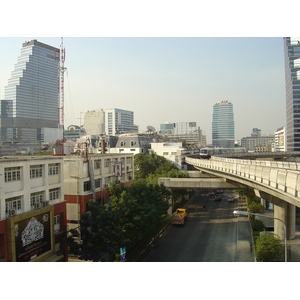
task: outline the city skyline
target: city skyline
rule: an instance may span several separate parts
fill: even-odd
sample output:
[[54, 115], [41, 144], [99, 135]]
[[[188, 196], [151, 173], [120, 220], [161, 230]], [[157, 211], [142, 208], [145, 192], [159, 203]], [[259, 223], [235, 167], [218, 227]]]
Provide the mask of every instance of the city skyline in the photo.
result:
[[[83, 124], [83, 113], [89, 110], [116, 108], [133, 111], [135, 118], [134, 123], [139, 126], [140, 132], [146, 132], [148, 124], [158, 129], [163, 122], [184, 122], [195, 121], [206, 136], [208, 143], [211, 143], [212, 131], [212, 112], [214, 104], [226, 99], [233, 104], [235, 117], [235, 139], [238, 140], [251, 134], [253, 128], [260, 128], [263, 134], [273, 134], [279, 127], [286, 126], [285, 105], [284, 57], [283, 37], [260, 38], [248, 37], [242, 38], [147, 38], [91, 38], [67, 37], [63, 39], [66, 52], [65, 71], [65, 126]], [[19, 56], [22, 43], [33, 39], [60, 48], [61, 38], [23, 37], [21, 38], [0, 38], [0, 63], [1, 67], [0, 80], [0, 99], [4, 100], [4, 88], [7, 84]]]

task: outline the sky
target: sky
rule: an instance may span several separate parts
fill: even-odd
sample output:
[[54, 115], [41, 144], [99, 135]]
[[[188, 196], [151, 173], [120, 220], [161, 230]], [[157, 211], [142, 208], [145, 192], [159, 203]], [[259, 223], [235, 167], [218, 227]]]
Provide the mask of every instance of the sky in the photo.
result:
[[[29, 17], [32, 8], [40, 2], [32, 0], [27, 3], [18, 2], [19, 9], [14, 11], [14, 19], [21, 21], [21, 26], [14, 27], [9, 14], [4, 14], [0, 20], [0, 99], [4, 99], [4, 90], [21, 50], [22, 43], [34, 39], [59, 48], [62, 36], [66, 53], [65, 68], [65, 127], [72, 124], [83, 125], [84, 112], [103, 108], [117, 108], [134, 111], [134, 124], [139, 126], [139, 132], [146, 132], [148, 124], [159, 130], [162, 123], [169, 122], [196, 122], [211, 144], [211, 135], [213, 106], [217, 101], [228, 100], [233, 104], [235, 127], [235, 140], [250, 136], [253, 128], [259, 128], [263, 134], [273, 134], [279, 128], [286, 125], [283, 36], [297, 36], [291, 29], [298, 28], [296, 20], [290, 19], [288, 23], [284, 21], [285, 11], [289, 13], [288, 7], [272, 2], [272, 13], [270, 13], [270, 1], [251, 1], [251, 5], [232, 0], [226, 1], [216, 1], [199, 5], [198, 1], [186, 0], [184, 7], [180, 1], [152, 1], [150, 6], [147, 1], [131, 0], [127, 1], [97, 2], [87, 0], [85, 6], [73, 4], [71, 14], [69, 4], [54, 0], [53, 5], [47, 7], [47, 13], [36, 13], [33, 18]], [[15, 7], [15, 0], [5, 4], [7, 12]], [[61, 14], [55, 23], [53, 16]], [[289, 25], [287, 30], [282, 24]]]
[[[260, 128], [263, 134], [272, 134], [280, 127], [285, 125], [285, 93], [283, 43], [283, 37], [123, 37], [63, 37], [63, 42], [66, 53], [65, 68], [65, 127], [74, 124], [83, 124], [84, 112], [103, 108], [117, 108], [134, 111], [134, 124], [139, 126], [140, 132], [145, 132], [149, 124], [158, 130], [163, 122], [196, 122], [207, 136], [207, 140], [211, 143], [211, 135], [213, 104], [226, 99], [233, 104], [235, 127], [235, 137], [238, 141], [243, 137], [250, 136], [253, 128]], [[0, 38], [0, 98], [4, 100], [4, 90], [19, 55], [23, 42], [34, 39], [59, 48], [61, 43], [61, 37], [33, 37], [8, 37]]]

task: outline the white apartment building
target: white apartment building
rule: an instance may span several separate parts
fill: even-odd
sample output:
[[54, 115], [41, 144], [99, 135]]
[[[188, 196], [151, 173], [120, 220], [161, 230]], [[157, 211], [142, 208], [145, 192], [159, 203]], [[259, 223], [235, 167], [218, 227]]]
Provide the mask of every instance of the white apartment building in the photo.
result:
[[149, 151], [152, 151], [158, 155], [164, 157], [175, 165], [180, 169], [186, 168], [185, 167], [185, 157], [189, 155], [192, 155], [199, 154], [199, 149], [188, 149], [182, 146], [182, 143], [170, 142], [164, 142], [160, 143], [151, 143], [151, 150]]
[[64, 244], [66, 215], [66, 205], [64, 198], [63, 157], [49, 156], [37, 156], [31, 157], [23, 156], [17, 157], [0, 157], [0, 255], [0, 260], [7, 261], [65, 261], [67, 256], [65, 250]]

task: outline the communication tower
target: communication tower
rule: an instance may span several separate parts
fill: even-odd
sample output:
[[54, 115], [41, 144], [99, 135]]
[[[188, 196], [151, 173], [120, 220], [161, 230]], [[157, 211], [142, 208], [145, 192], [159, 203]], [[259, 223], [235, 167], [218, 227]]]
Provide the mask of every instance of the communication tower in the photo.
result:
[[59, 72], [58, 88], [59, 94], [59, 101], [58, 106], [59, 104], [58, 111], [58, 136], [59, 134], [58, 141], [58, 145], [60, 149], [59, 153], [63, 153], [64, 131], [64, 74], [67, 68], [64, 66], [65, 58], [65, 49], [63, 43], [63, 38], [61, 38], [61, 41], [60, 50], [56, 51], [55, 56], [55, 57], [59, 62], [59, 68], [58, 66]]

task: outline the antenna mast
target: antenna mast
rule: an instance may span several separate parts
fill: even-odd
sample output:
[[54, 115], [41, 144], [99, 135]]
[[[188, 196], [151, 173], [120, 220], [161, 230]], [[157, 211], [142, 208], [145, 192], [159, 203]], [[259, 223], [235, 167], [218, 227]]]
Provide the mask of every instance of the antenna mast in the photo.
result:
[[63, 36], [61, 39], [60, 53], [59, 58], [59, 74], [60, 78], [59, 82], [60, 86], [59, 85], [60, 95], [60, 99], [59, 116], [59, 120], [60, 134], [60, 138], [59, 138], [63, 143], [64, 131], [64, 72], [65, 72], [67, 68], [65, 66], [64, 68], [65, 56], [65, 49], [63, 45]]

